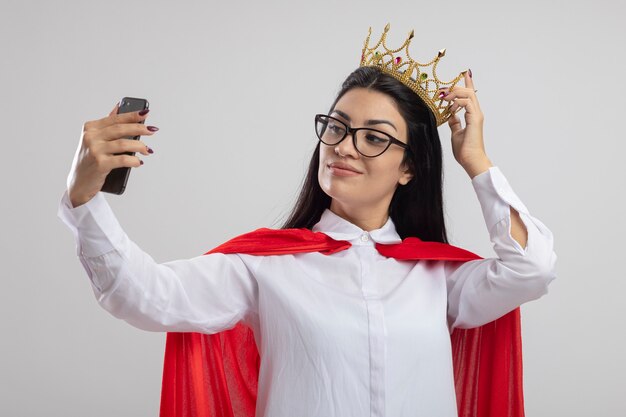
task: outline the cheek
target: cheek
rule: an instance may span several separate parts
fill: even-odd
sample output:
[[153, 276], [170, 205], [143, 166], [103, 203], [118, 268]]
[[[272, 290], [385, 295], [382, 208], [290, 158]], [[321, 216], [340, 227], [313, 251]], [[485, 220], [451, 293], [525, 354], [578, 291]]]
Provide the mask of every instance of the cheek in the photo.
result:
[[319, 143], [319, 148], [320, 162], [323, 162], [328, 159], [332, 152], [332, 147]]
[[327, 194], [331, 193], [332, 184], [333, 182], [331, 177], [332, 177], [323, 160], [321, 160], [318, 169], [318, 180], [319, 184], [323, 191]]
[[372, 169], [372, 174], [370, 177], [370, 182], [372, 185], [372, 187], [376, 187], [378, 189], [383, 188], [387, 188], [394, 183], [395, 178], [394, 173], [390, 168], [381, 168], [379, 169]]
[[333, 152], [331, 148], [320, 143], [318, 174], [321, 183], [321, 181], [323, 176], [329, 176], [330, 174], [326, 166], [326, 165], [330, 160], [334, 160], [332, 153]]
[[318, 169], [318, 181], [321, 187], [324, 192], [328, 193], [329, 181], [329, 173], [326, 169], [325, 162], [328, 158], [323, 146], [320, 149], [320, 155]]
[[371, 186], [382, 192], [387, 191], [393, 191], [397, 185], [401, 174], [399, 167], [399, 161], [375, 161], [380, 163], [373, 164], [369, 167], [370, 171], [369, 177]]

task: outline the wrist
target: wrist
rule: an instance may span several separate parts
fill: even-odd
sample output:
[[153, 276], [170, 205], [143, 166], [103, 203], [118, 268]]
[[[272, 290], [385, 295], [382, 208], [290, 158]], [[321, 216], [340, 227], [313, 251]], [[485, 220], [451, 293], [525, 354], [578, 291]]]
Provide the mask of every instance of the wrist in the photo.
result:
[[68, 192], [68, 196], [73, 209], [84, 204], [88, 202], [94, 196], [88, 197], [90, 196], [83, 195], [73, 192], [72, 193], [73, 189]]
[[70, 202], [72, 206], [72, 208], [76, 208], [84, 204], [90, 200], [86, 199], [78, 199], [74, 200], [70, 199]]
[[480, 174], [486, 171], [490, 168], [494, 166], [490, 160], [486, 157], [462, 165], [465, 170], [471, 179]]

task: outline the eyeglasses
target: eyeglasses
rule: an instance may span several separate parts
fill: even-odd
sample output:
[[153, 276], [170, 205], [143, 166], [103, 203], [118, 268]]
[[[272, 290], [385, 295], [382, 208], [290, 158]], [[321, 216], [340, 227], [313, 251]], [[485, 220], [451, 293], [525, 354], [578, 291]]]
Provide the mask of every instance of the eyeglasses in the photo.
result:
[[366, 157], [375, 157], [381, 155], [389, 148], [391, 144], [395, 144], [405, 149], [410, 151], [408, 145], [398, 140], [386, 133], [375, 129], [360, 127], [362, 128], [352, 128], [340, 120], [330, 116], [321, 114], [315, 115], [315, 125], [316, 133], [320, 141], [325, 144], [330, 146], [338, 144], [350, 134], [352, 138], [355, 149], [362, 155]]

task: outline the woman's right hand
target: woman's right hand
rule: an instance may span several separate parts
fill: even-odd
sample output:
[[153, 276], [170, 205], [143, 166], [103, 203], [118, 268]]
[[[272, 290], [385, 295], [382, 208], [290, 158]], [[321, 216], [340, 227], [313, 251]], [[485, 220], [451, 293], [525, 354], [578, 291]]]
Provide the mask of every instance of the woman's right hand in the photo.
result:
[[140, 140], [126, 139], [125, 137], [153, 135], [159, 128], [138, 123], [147, 118], [147, 112], [142, 115], [136, 112], [117, 114], [119, 102], [107, 117], [97, 120], [88, 121], [84, 123], [81, 137], [67, 180], [68, 192], [72, 206], [76, 207], [90, 201], [101, 189], [107, 176], [112, 169], [123, 167], [139, 167], [142, 163], [138, 156], [123, 155], [113, 155], [118, 153], [131, 152], [138, 152], [144, 155], [149, 155], [148, 147]]

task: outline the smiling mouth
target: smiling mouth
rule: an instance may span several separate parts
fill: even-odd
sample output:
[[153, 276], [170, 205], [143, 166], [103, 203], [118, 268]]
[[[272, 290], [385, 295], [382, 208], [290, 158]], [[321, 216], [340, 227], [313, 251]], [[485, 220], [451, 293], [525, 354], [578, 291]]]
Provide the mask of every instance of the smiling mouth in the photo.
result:
[[362, 174], [362, 173], [350, 169], [337, 166], [334, 166], [328, 163], [327, 167], [330, 171], [332, 174], [340, 176], [354, 176]]

